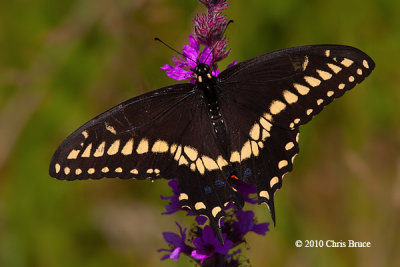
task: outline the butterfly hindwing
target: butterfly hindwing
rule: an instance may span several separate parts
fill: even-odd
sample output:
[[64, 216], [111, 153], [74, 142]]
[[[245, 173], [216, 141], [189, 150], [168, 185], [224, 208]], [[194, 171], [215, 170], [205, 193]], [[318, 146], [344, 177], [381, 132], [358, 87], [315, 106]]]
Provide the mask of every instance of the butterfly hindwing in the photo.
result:
[[229, 160], [231, 165], [227, 167], [245, 182], [257, 185], [257, 193], [260, 203], [265, 202], [270, 209], [272, 218], [275, 219], [274, 210], [274, 194], [277, 189], [281, 188], [283, 175], [292, 170], [293, 161], [299, 150], [298, 145], [299, 129], [285, 129], [272, 124], [268, 118], [250, 108], [247, 104], [239, 100], [233, 94], [222, 102], [222, 109], [224, 112], [224, 117], [227, 121], [228, 132], [233, 133], [230, 138], [232, 142], [230, 147], [231, 153]]

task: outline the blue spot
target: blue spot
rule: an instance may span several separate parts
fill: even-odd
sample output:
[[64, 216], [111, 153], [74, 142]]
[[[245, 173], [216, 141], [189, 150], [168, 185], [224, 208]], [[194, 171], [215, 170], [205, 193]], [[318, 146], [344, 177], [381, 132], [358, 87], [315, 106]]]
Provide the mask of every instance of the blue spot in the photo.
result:
[[210, 186], [206, 186], [205, 188], [204, 186], [204, 191], [206, 195], [210, 194], [212, 192], [212, 188]]
[[218, 180], [215, 181], [215, 186], [220, 188], [224, 186], [225, 184], [225, 182], [223, 181], [218, 179]]
[[244, 176], [247, 177], [251, 176], [252, 174], [252, 170], [249, 168], [247, 168], [244, 173]]

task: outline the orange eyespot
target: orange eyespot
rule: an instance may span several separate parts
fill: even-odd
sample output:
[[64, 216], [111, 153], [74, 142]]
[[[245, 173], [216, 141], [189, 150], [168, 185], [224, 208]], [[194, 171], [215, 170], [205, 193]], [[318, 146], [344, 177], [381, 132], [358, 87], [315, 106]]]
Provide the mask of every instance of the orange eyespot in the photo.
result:
[[232, 174], [230, 177], [230, 179], [232, 179], [239, 180], [239, 179], [236, 175]]

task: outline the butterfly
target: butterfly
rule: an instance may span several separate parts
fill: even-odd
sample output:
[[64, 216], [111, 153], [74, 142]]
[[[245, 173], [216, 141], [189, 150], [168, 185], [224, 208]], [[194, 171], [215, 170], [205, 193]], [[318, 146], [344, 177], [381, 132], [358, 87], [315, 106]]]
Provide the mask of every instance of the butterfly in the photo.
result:
[[237, 64], [223, 71], [216, 77], [212, 76], [209, 65], [198, 62], [195, 71], [197, 82], [172, 85], [135, 97], [116, 106], [90, 120], [65, 139], [55, 152], [50, 164], [49, 172], [52, 177], [63, 180], [98, 179], [104, 177], [118, 177], [124, 179], [178, 179], [180, 205], [208, 218], [210, 225], [221, 240], [220, 220], [224, 215], [224, 207], [233, 202], [240, 209], [243, 205], [243, 199], [234, 186], [237, 180], [257, 186], [258, 203], [266, 203], [275, 223], [274, 194], [282, 185], [282, 177], [292, 170], [294, 159], [298, 153], [299, 127], [308, 122], [327, 105], [365, 79], [375, 67], [373, 60], [363, 52], [353, 47], [338, 45], [312, 45], [285, 49], [261, 55]]

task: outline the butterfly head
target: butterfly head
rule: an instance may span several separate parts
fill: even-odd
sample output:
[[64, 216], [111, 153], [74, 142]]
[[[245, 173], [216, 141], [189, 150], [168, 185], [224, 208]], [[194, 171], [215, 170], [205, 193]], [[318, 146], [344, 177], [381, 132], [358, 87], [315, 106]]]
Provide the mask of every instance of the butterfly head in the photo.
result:
[[210, 66], [204, 63], [198, 63], [194, 71], [197, 76], [197, 82], [201, 83], [208, 80], [211, 80], [212, 78], [210, 71]]

